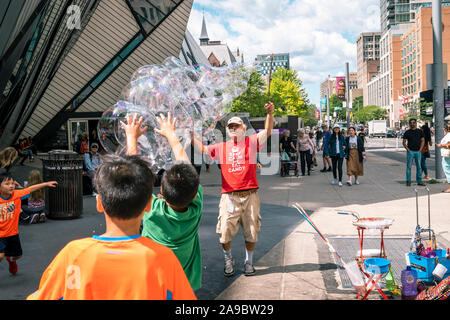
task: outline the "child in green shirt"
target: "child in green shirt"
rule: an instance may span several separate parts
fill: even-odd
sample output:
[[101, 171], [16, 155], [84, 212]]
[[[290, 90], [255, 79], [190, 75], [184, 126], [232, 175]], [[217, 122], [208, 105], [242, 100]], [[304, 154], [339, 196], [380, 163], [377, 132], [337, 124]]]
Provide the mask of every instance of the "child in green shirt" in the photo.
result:
[[[146, 212], [143, 218], [143, 228], [142, 235], [170, 248], [178, 258], [194, 291], [201, 288], [202, 268], [201, 252], [198, 231], [202, 215], [203, 203], [203, 189], [199, 182], [199, 177], [195, 169], [191, 164], [187, 155], [175, 133], [175, 127], [176, 119], [172, 120], [170, 112], [167, 119], [163, 116], [157, 119], [161, 129], [155, 129], [155, 132], [167, 138], [178, 163], [174, 165], [164, 173], [161, 183], [161, 198], [154, 196], [152, 202], [151, 212]], [[138, 155], [137, 142], [138, 138], [147, 131], [148, 127], [142, 128], [142, 117], [138, 120], [136, 115], [127, 115], [127, 124], [121, 123], [126, 132], [127, 140], [127, 155]]]

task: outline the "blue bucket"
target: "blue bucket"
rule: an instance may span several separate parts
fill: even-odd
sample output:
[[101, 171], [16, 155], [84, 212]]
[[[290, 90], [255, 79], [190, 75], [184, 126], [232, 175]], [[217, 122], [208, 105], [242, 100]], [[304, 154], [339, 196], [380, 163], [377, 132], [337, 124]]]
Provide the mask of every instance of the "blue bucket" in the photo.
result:
[[370, 273], [375, 274], [380, 274], [387, 273], [389, 270], [390, 261], [386, 259], [382, 258], [370, 258], [364, 260], [365, 269]]

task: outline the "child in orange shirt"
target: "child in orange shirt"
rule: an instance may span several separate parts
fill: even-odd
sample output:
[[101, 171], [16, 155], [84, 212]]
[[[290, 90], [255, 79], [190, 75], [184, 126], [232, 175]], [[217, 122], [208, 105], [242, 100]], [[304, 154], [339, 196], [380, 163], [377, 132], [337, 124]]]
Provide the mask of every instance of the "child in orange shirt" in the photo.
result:
[[16, 185], [14, 180], [10, 174], [4, 171], [0, 175], [0, 257], [0, 263], [5, 256], [9, 264], [9, 272], [16, 275], [18, 268], [16, 261], [22, 257], [22, 250], [20, 242], [18, 228], [20, 212], [21, 212], [21, 200], [29, 197], [30, 193], [48, 186], [49, 187], [55, 187], [57, 183], [56, 181], [48, 182], [34, 185], [24, 189], [19, 190], [15, 190]]
[[182, 267], [172, 250], [139, 234], [140, 222], [145, 212], [150, 211], [152, 202], [153, 174], [146, 161], [137, 156], [122, 157], [118, 155], [108, 155], [103, 158], [103, 163], [97, 170], [94, 181], [98, 194], [96, 198], [98, 211], [105, 214], [106, 231], [103, 235], [72, 241], [61, 250], [45, 271], [41, 279], [38, 290], [26, 298], [30, 300], [54, 300], [58, 299], [73, 300], [158, 300], [166, 299], [195, 300], [196, 298]]

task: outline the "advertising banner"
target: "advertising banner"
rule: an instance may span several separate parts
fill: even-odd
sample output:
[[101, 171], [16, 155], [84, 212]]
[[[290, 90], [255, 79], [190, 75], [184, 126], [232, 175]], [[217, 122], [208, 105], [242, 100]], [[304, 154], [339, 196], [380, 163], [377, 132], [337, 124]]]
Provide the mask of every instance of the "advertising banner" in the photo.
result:
[[327, 98], [321, 98], [320, 104], [321, 106], [321, 111], [323, 112], [327, 112]]
[[320, 120], [320, 111], [321, 110], [317, 109], [315, 111], [315, 118], [316, 120]]
[[345, 94], [346, 90], [346, 81], [345, 77], [336, 77], [336, 87], [337, 95], [340, 100], [346, 100]]

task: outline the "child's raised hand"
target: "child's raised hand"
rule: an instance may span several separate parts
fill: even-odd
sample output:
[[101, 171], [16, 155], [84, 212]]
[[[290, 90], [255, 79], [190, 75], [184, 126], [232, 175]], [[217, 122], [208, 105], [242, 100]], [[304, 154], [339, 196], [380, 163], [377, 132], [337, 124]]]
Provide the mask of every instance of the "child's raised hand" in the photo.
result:
[[155, 128], [154, 131], [159, 134], [167, 138], [176, 134], [175, 133], [176, 118], [172, 119], [172, 115], [169, 111], [167, 118], [167, 120], [163, 114], [161, 114], [158, 118], [157, 116], [157, 121], [160, 127], [160, 129]]
[[57, 181], [51, 181], [46, 183], [48, 187], [50, 187], [55, 188], [58, 183]]
[[127, 123], [120, 121], [122, 127], [125, 131], [126, 132], [126, 136], [129, 137], [137, 139], [138, 138], [148, 130], [148, 126], [142, 128], [143, 119], [142, 115], [138, 121], [138, 114], [127, 114], [126, 118], [127, 122]]

